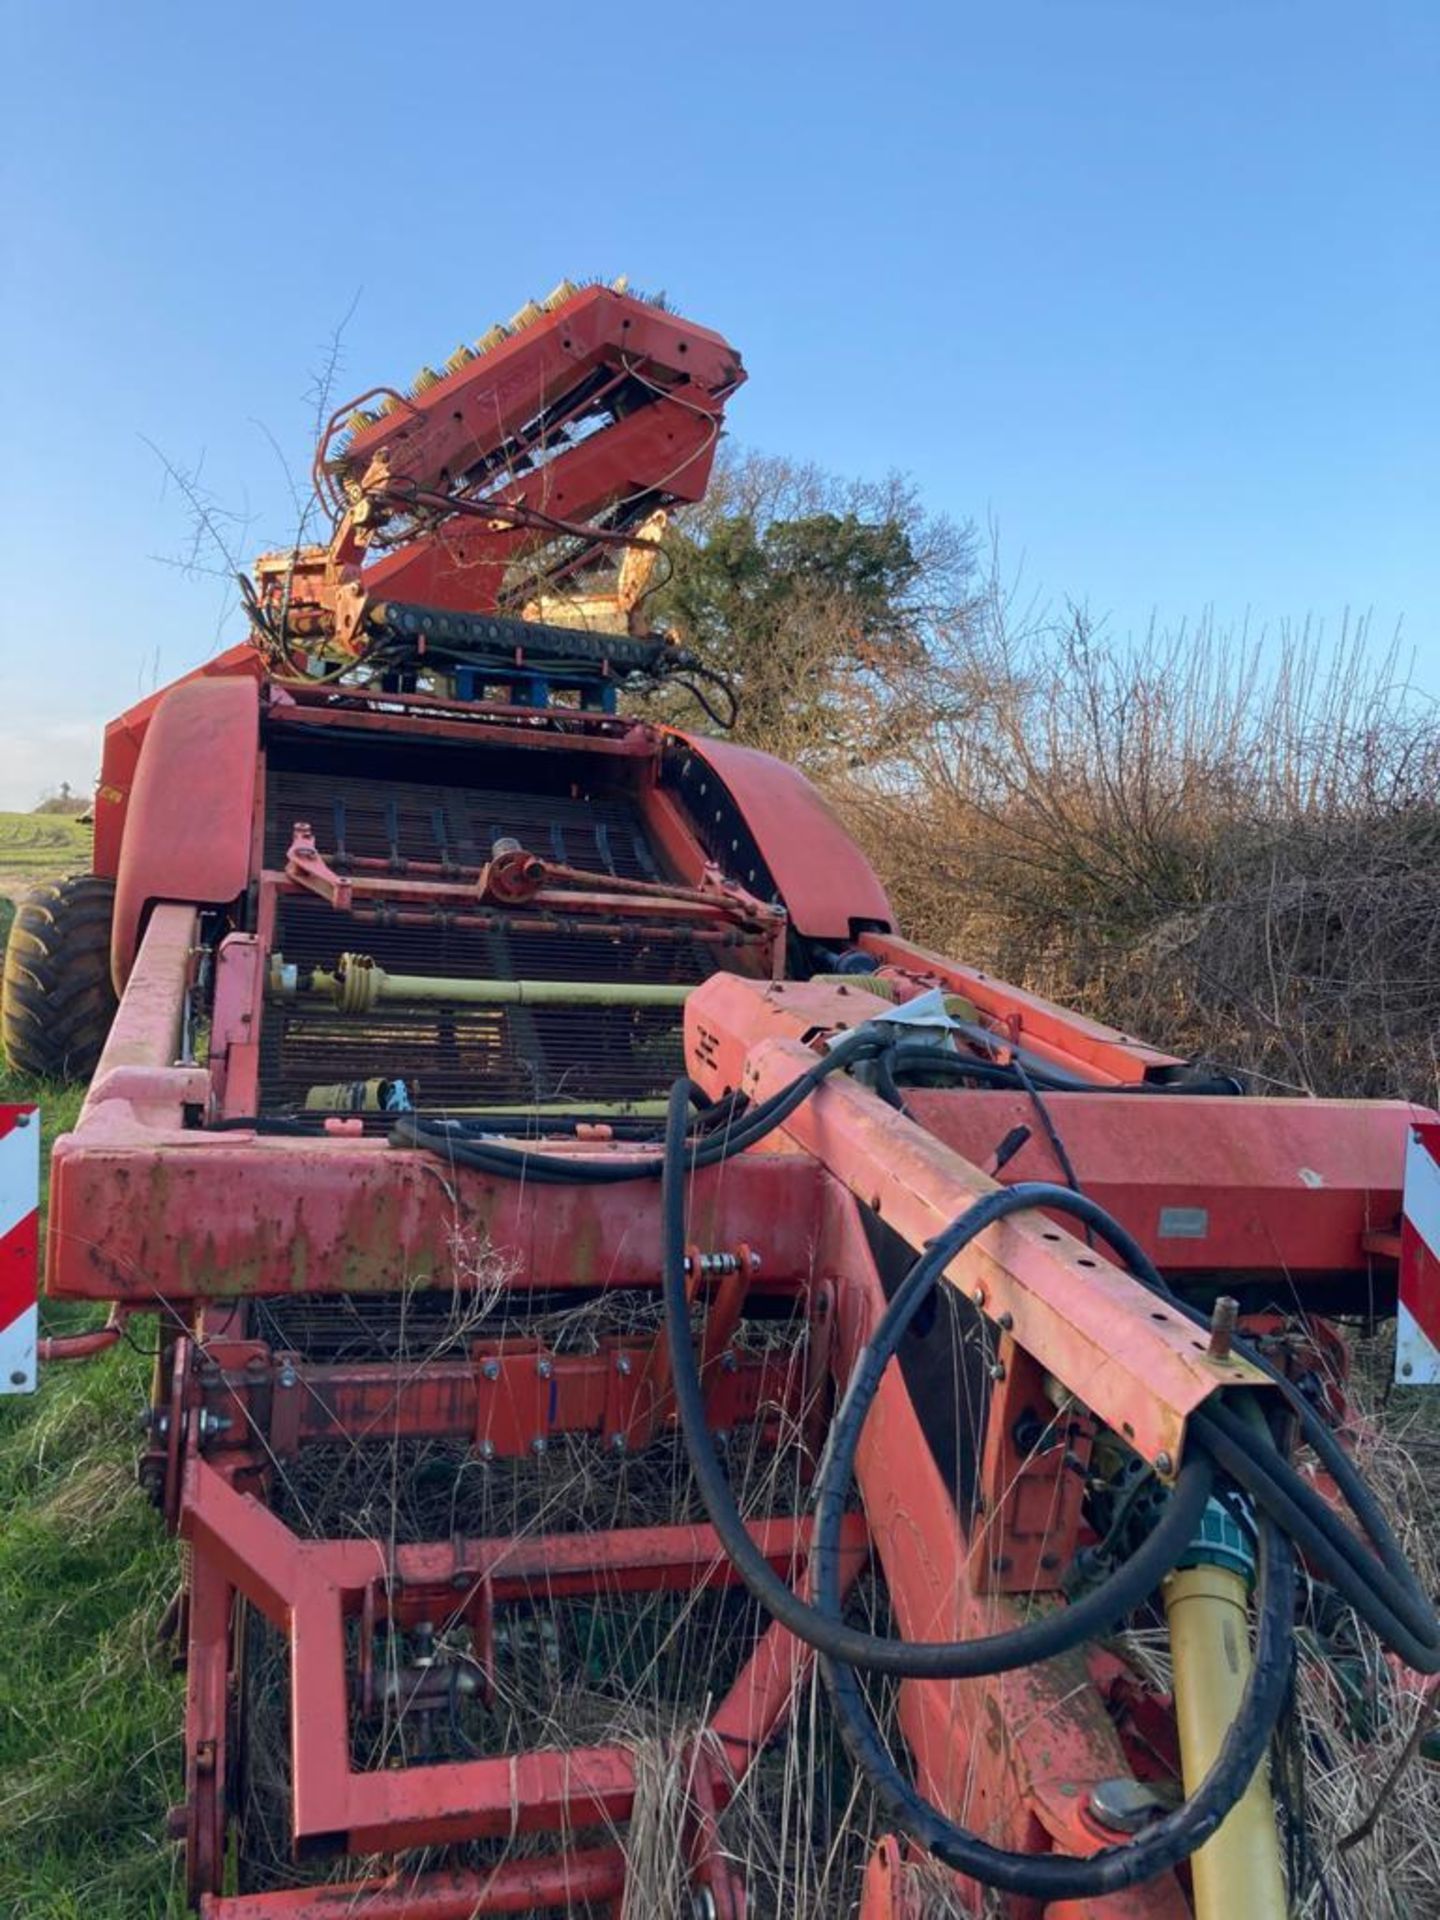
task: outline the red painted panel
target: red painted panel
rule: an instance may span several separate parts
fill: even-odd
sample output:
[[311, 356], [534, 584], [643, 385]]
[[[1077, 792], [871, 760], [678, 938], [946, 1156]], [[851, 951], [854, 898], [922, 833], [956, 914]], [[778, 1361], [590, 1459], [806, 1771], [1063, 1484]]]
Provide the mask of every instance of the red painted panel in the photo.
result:
[[[1401, 1102], [1192, 1096], [1119, 1092], [1045, 1095], [1046, 1106], [1085, 1191], [1119, 1218], [1163, 1268], [1306, 1277], [1365, 1273], [1371, 1262], [1364, 1236], [1392, 1227], [1399, 1213], [1407, 1134], [1424, 1111]], [[919, 1124], [973, 1163], [984, 1165], [1012, 1128], [1028, 1126], [1031, 1137], [1004, 1166], [1003, 1182], [1065, 1179], [1027, 1096], [1002, 1090], [929, 1092], [910, 1089], [905, 1106]]]
[[[96, 793], [93, 866], [95, 873], [114, 878], [118, 874], [124, 828], [138, 761], [150, 722], [161, 702], [175, 689], [171, 686], [148, 696], [106, 726], [101, 774]], [[242, 678], [258, 683], [266, 673], [259, 651], [246, 642], [225, 651], [173, 685], [180, 686], [201, 678]]]
[[111, 964], [118, 991], [129, 976], [146, 912], [157, 900], [219, 906], [241, 894], [248, 883], [259, 735], [259, 691], [250, 679], [200, 677], [176, 684], [162, 697], [149, 719], [135, 774], [119, 858]]
[[1141, 1041], [980, 971], [895, 937], [867, 933], [860, 944], [888, 968], [894, 968], [920, 982], [937, 984], [972, 1001], [985, 1019], [1013, 1030], [1014, 1037], [1027, 1047], [1092, 1080], [1137, 1083], [1185, 1063]]
[[[464, 1287], [513, 1265], [532, 1286], [646, 1285], [659, 1279], [660, 1237], [656, 1182], [644, 1180], [612, 1186], [537, 1186], [453, 1168], [422, 1152], [390, 1150], [379, 1139], [293, 1139], [146, 1127], [121, 1100], [98, 1103], [55, 1147], [46, 1288], [55, 1296], [179, 1300], [237, 1294], [395, 1290], [408, 1284]], [[758, 1240], [767, 1280], [786, 1281], [806, 1273], [819, 1173], [804, 1157], [761, 1151], [700, 1172], [694, 1183], [692, 1229], [698, 1244], [718, 1249]]]
[[797, 930], [806, 937], [834, 941], [848, 940], [854, 920], [894, 927], [895, 917], [877, 876], [819, 792], [797, 769], [764, 753], [726, 741], [698, 735], [677, 735], [723, 784], [757, 844]]

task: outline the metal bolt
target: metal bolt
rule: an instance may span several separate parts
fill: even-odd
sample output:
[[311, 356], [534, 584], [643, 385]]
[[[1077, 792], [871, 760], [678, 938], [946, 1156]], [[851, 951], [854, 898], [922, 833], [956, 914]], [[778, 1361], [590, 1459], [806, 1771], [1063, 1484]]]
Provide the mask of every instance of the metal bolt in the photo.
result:
[[492, 1358], [483, 1361], [481, 1371], [484, 1378], [491, 1381], [496, 1380], [500, 1373], [500, 1366], [498, 1360]]
[[983, 1286], [977, 1285], [972, 1291], [972, 1299], [975, 1305], [982, 1308], [985, 1304], [986, 1300], [986, 1292]]
[[544, 1435], [538, 1435], [531, 1441], [531, 1451], [537, 1455], [543, 1455], [547, 1450], [548, 1443]]
[[997, 1316], [996, 1324], [1001, 1329], [1008, 1332], [1014, 1328], [1014, 1318], [1012, 1313], [1006, 1311]]
[[728, 1350], [722, 1355], [720, 1364], [722, 1372], [733, 1375], [738, 1369], [738, 1360], [733, 1351]]
[[1091, 1788], [1088, 1798], [1088, 1810], [1101, 1825], [1114, 1832], [1137, 1834], [1169, 1808], [1172, 1802], [1150, 1785], [1124, 1776], [1099, 1781]]
[[27, 1384], [28, 1376], [24, 1371], [17, 1369], [10, 1373], [10, 1384], [17, 1387], [22, 1387]]
[[481, 1440], [479, 1444], [479, 1451], [481, 1458], [488, 1461], [494, 1457], [495, 1449], [493, 1441], [487, 1437]]
[[996, 1360], [990, 1364], [988, 1371], [990, 1379], [995, 1382], [1003, 1381], [1006, 1376], [1006, 1368], [1003, 1362]]
[[1155, 1455], [1154, 1465], [1156, 1472], [1162, 1475], [1168, 1475], [1173, 1471], [1174, 1463], [1172, 1455], [1167, 1450], [1162, 1450]]
[[28, 1112], [22, 1112], [15, 1115], [15, 1125], [20, 1129], [28, 1128], [31, 1122], [31, 1114]]
[[294, 1368], [287, 1364], [281, 1370], [278, 1377], [278, 1385], [283, 1388], [293, 1388], [297, 1383], [298, 1376]]
[[617, 1431], [611, 1436], [610, 1445], [615, 1452], [625, 1452], [627, 1445], [625, 1432]]
[[233, 1424], [231, 1417], [215, 1413], [207, 1409], [202, 1409], [199, 1418], [199, 1430], [202, 1438], [230, 1430]]
[[623, 1376], [629, 1376], [632, 1370], [632, 1363], [629, 1355], [621, 1353], [616, 1359], [616, 1372]]
[[1218, 1360], [1227, 1359], [1230, 1355], [1232, 1338], [1238, 1318], [1239, 1306], [1235, 1297], [1221, 1295], [1216, 1299], [1212, 1312], [1209, 1343], [1207, 1350], [1209, 1357]]
[[541, 1357], [537, 1363], [537, 1372], [540, 1378], [548, 1379], [552, 1376], [553, 1368], [551, 1361], [547, 1358]]

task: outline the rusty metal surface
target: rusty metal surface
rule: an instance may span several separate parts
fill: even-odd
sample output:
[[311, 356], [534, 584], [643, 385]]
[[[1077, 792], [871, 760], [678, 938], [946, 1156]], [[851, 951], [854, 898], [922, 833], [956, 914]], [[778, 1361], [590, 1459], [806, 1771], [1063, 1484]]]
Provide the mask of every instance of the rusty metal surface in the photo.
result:
[[489, 858], [496, 839], [513, 838], [540, 856], [595, 873], [649, 881], [661, 877], [634, 798], [621, 789], [598, 787], [592, 775], [581, 793], [574, 792], [575, 775], [542, 783], [547, 764], [543, 758], [527, 767], [527, 787], [459, 784], [369, 777], [355, 772], [271, 771], [267, 780], [265, 860], [270, 867], [282, 867], [295, 820], [310, 820], [333, 865], [343, 871], [350, 856], [378, 857], [398, 863], [421, 861], [476, 866]]
[[1086, 1078], [1120, 1085], [1138, 1082], [1184, 1065], [1179, 1058], [977, 969], [919, 946], [890, 933], [865, 932], [858, 944], [885, 966], [909, 973], [924, 984], [938, 984], [971, 1000], [1000, 1031]]
[[[98, 1139], [85, 1126], [56, 1144], [48, 1243], [47, 1289], [58, 1296], [142, 1301], [181, 1301], [259, 1293], [392, 1292], [408, 1286], [472, 1288], [489, 1283], [498, 1265], [526, 1288], [657, 1285], [661, 1244], [655, 1183], [643, 1181], [614, 1188], [533, 1187], [448, 1167], [424, 1152], [389, 1150], [381, 1140], [259, 1138], [245, 1133], [161, 1132], [135, 1125], [126, 1113]], [[694, 1187], [694, 1232], [708, 1246], [732, 1246], [755, 1236], [764, 1250], [767, 1273], [786, 1279], [807, 1272], [819, 1170], [801, 1156], [761, 1153], [700, 1173]]]
[[383, 1879], [232, 1895], [205, 1894], [200, 1903], [201, 1920], [481, 1920], [482, 1916], [550, 1911], [569, 1912], [619, 1897], [625, 1889], [626, 1865], [623, 1850], [618, 1845], [523, 1858], [482, 1869], [408, 1870]]
[[[919, 1790], [950, 1816], [998, 1845], [1041, 1853], [1052, 1847], [1083, 1856], [1114, 1839], [1085, 1818], [1085, 1794], [1095, 1780], [1129, 1772], [1127, 1755], [1079, 1656], [1070, 1655], [1015, 1672], [969, 1681], [905, 1681], [900, 1688], [899, 1718]], [[1019, 1604], [978, 1584], [952, 1489], [939, 1469], [899, 1368], [890, 1368], [881, 1384], [856, 1452], [856, 1472], [872, 1547], [882, 1566], [898, 1630], [907, 1640], [976, 1638], [1021, 1622]], [[838, 1179], [830, 1183], [816, 1262], [836, 1279], [832, 1367], [837, 1383], [845, 1382], [885, 1305], [885, 1293], [852, 1198]], [[1189, 1910], [1173, 1874], [1141, 1887], [1084, 1903], [1091, 1920], [1182, 1920]], [[1009, 1549], [1008, 1508], [992, 1491], [977, 1538], [989, 1558]]]
[[[375, 1075], [407, 1080], [413, 1101], [430, 1108], [481, 1107], [549, 1099], [610, 1101], [663, 1093], [684, 1065], [677, 1010], [443, 1007], [379, 1007], [362, 1016], [286, 1003], [265, 1008], [261, 1056], [263, 1110], [302, 1105], [310, 1085]], [[363, 952], [389, 971], [484, 978], [689, 983], [708, 977], [716, 962], [703, 943], [560, 937], [527, 932], [518, 918], [503, 932], [471, 931], [442, 923], [432, 928], [361, 923], [306, 896], [286, 895], [279, 906], [276, 948], [300, 967], [331, 967], [343, 951]]]
[[[656, 737], [590, 723], [532, 756], [497, 743], [472, 758], [448, 744], [489, 727], [437, 709], [402, 740], [384, 713], [332, 706], [312, 733], [372, 726], [377, 750], [356, 779], [352, 740], [301, 739], [302, 724], [271, 723], [264, 828], [276, 866], [307, 816], [334, 872], [393, 875], [407, 888], [346, 913], [263, 873], [249, 923], [219, 953], [209, 1067], [175, 1065], [196, 914], [156, 910], [80, 1127], [57, 1148], [50, 1241], [51, 1291], [167, 1308], [197, 1328], [164, 1351], [143, 1472], [192, 1548], [184, 1813], [190, 1888], [212, 1920], [324, 1920], [337, 1889], [221, 1897], [238, 1724], [231, 1650], [238, 1593], [289, 1636], [295, 1836], [307, 1846], [377, 1851], [381, 1878], [338, 1891], [390, 1920], [507, 1910], [624, 1883], [613, 1848], [508, 1862], [483, 1884], [442, 1872], [406, 1887], [385, 1875], [398, 1849], [626, 1821], [635, 1801], [632, 1756], [619, 1746], [536, 1749], [382, 1769], [356, 1766], [346, 1737], [356, 1616], [416, 1627], [448, 1599], [469, 1608], [481, 1641], [494, 1604], [592, 1589], [699, 1591], [734, 1578], [706, 1527], [631, 1528], [520, 1539], [299, 1540], [280, 1517], [286, 1468], [385, 1443], [453, 1446], [508, 1467], [575, 1439], [626, 1455], [673, 1419], [666, 1349], [630, 1326], [579, 1351], [523, 1328], [527, 1304], [546, 1316], [632, 1289], [651, 1312], [661, 1253], [656, 1185], [542, 1187], [496, 1180], [369, 1137], [286, 1138], [206, 1129], [204, 1115], [286, 1111], [315, 1084], [378, 1076], [406, 1080], [426, 1107], [619, 1099], [662, 1091], [685, 1061], [674, 1012], [378, 1006], [363, 1014], [263, 998], [270, 952], [305, 970], [360, 952], [397, 974], [695, 985], [685, 1024], [696, 1077], [763, 1099], [812, 1063], [825, 1034], [874, 1016], [864, 986], [745, 978], [754, 957], [686, 925], [576, 928], [525, 903], [486, 918], [455, 887], [508, 836], [560, 867], [624, 885], [668, 876], [698, 888], [716, 850], [756, 892], [783, 870], [835, 938], [851, 932], [836, 903], [863, 903], [815, 822], [789, 840], [785, 780], [750, 781], [754, 821], [728, 792], [706, 823], [653, 784]], [[883, 1382], [856, 1463], [865, 1516], [851, 1519], [855, 1564], [870, 1538], [898, 1627], [910, 1638], [972, 1635], [1021, 1616], [1020, 1596], [1053, 1590], [1087, 1533], [1077, 1474], [1021, 1437], [1052, 1419], [1054, 1375], [1167, 1475], [1194, 1405], [1247, 1370], [1218, 1361], [1103, 1256], [1048, 1220], [993, 1228], [953, 1268], [986, 1375], [951, 1473], [902, 1365]], [[1034, 1115], [1009, 1091], [913, 1093], [907, 1118], [836, 1076], [765, 1145], [694, 1179], [687, 1228], [697, 1248], [757, 1248], [775, 1320], [800, 1303], [814, 1338], [797, 1366], [799, 1322], [748, 1351], [732, 1336], [759, 1303], [747, 1275], [716, 1286], [700, 1348], [710, 1424], [771, 1439], [784, 1417], [823, 1443], [827, 1378], [839, 1389], [885, 1298], [876, 1244], [915, 1248], [993, 1184], [981, 1168], [1001, 1137]], [[1163, 1258], [1231, 1273], [1361, 1270], [1396, 1210], [1389, 1160], [1409, 1110], [1116, 1094], [1052, 1097], [1085, 1183]], [[1079, 1656], [993, 1682], [905, 1684], [898, 1719], [922, 1790], [993, 1840], [1034, 1851], [1089, 1852], [1107, 1841], [1084, 1812], [1090, 1784], [1125, 1772], [1140, 1743]], [[740, 1898], [718, 1847], [714, 1815], [776, 1727], [810, 1664], [805, 1648], [771, 1627], [710, 1717], [687, 1860], [726, 1917]], [[968, 990], [997, 1031], [1122, 1088], [1170, 1064], [1155, 1050], [883, 935], [865, 938], [906, 980]], [[1183, 1896], [1172, 1879], [1061, 1910], [1069, 1920], [1179, 1920]], [[805, 1529], [798, 1507], [763, 1524], [772, 1562], [796, 1571]], [[497, 1300], [447, 1346], [444, 1302], [494, 1291]], [[868, 1898], [903, 1913], [909, 1887], [877, 1865]], [[1082, 1410], [1065, 1409], [1064, 1446], [1083, 1471], [1090, 1433]], [[1054, 1175], [1033, 1136], [1006, 1177]], [[394, 1333], [396, 1301], [418, 1311], [410, 1335]], [[590, 1142], [556, 1151], [637, 1152]]]
[[[386, 1596], [432, 1579], [458, 1618], [488, 1601], [484, 1571], [461, 1544], [400, 1551], [390, 1578], [371, 1541], [301, 1541], [259, 1501], [237, 1492], [217, 1470], [192, 1453], [185, 1468], [180, 1530], [213, 1579], [240, 1593], [289, 1636], [292, 1724], [305, 1732], [293, 1742], [293, 1832], [298, 1845], [363, 1853], [536, 1831], [560, 1833], [628, 1819], [635, 1795], [634, 1753], [620, 1745], [547, 1749], [395, 1769], [356, 1769], [350, 1761], [344, 1623], [377, 1587]], [[676, 1528], [638, 1539], [612, 1533], [549, 1536], [494, 1546], [497, 1566], [522, 1565], [543, 1586], [547, 1572], [601, 1592], [632, 1579], [645, 1591], [674, 1571], [728, 1583], [735, 1575], [707, 1528]], [[732, 1793], [737, 1776], [783, 1716], [812, 1656], [774, 1626], [765, 1631], [713, 1718], [725, 1763], [713, 1769], [716, 1804]], [[223, 1704], [192, 1686], [187, 1742], [208, 1768]], [[798, 1572], [806, 1550], [807, 1531], [782, 1524], [758, 1530], [761, 1548]], [[866, 1558], [864, 1525], [858, 1516], [848, 1523], [841, 1554], [846, 1586]], [[222, 1646], [219, 1621], [205, 1621], [208, 1652]], [[419, 1595], [433, 1609], [436, 1596]]]
[[[606, 1102], [663, 1093], [683, 1065], [678, 1017], [665, 1009], [378, 1008], [362, 1017], [290, 1004], [265, 1008], [260, 1062], [262, 1110], [301, 1107], [310, 1086], [377, 1075], [405, 1082], [412, 1102], [430, 1109], [481, 1108], [551, 1099]], [[426, 784], [289, 768], [270, 774], [266, 796], [268, 858], [281, 864], [296, 819], [310, 819], [337, 872], [356, 860], [383, 860], [399, 875], [415, 864], [452, 868], [487, 861], [497, 839], [508, 838], [582, 871], [636, 883], [663, 877], [635, 796], [618, 785], [591, 785], [578, 795], [564, 765], [532, 762], [527, 767], [531, 789]], [[568, 933], [544, 913], [494, 914], [487, 929], [461, 926], [455, 913], [435, 910], [429, 924], [399, 924], [382, 908], [370, 914], [338, 912], [310, 895], [283, 893], [277, 904], [276, 948], [301, 968], [332, 967], [342, 952], [363, 952], [388, 971], [408, 974], [685, 984], [707, 977], [721, 951], [702, 940], [617, 923], [610, 932]]]
[[[1041, 1216], [1009, 1219], [978, 1237], [952, 1264], [946, 1277], [994, 1320], [1003, 1314], [1018, 1343], [1164, 1474], [1179, 1462], [1187, 1415], [1220, 1386], [1263, 1384], [1263, 1376], [1237, 1359], [1212, 1360], [1190, 1323], [1158, 1306], [1153, 1296], [1103, 1254]], [[795, 1146], [849, 1188], [858, 1201], [917, 1250], [996, 1185], [989, 1175], [847, 1076], [833, 1075], [785, 1121], [783, 1131]], [[697, 988], [686, 1008], [687, 1041], [696, 1078], [714, 1093], [737, 1083], [735, 1061], [745, 1059], [738, 1083], [757, 1100], [771, 1097], [814, 1063], [811, 1041], [824, 1035], [834, 1018], [838, 990], [830, 986], [772, 985], [725, 976]]]
[[[797, 769], [767, 754], [712, 736], [675, 735], [684, 748], [671, 789], [691, 817], [714, 858], [737, 863], [738, 876], [758, 891], [767, 875], [786, 903], [794, 927], [805, 936], [844, 943], [855, 926], [894, 926], [893, 912], [876, 874], [815, 787]], [[756, 853], [764, 868], [751, 864]]]

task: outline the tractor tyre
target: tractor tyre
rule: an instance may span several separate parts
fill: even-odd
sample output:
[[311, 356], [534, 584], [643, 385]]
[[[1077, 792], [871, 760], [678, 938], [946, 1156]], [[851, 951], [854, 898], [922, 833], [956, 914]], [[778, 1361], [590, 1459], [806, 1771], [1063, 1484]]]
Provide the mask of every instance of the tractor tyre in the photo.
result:
[[0, 1029], [5, 1054], [12, 1068], [46, 1079], [85, 1081], [94, 1072], [118, 1005], [111, 978], [111, 935], [115, 884], [109, 879], [87, 873], [36, 886], [18, 903], [5, 954]]

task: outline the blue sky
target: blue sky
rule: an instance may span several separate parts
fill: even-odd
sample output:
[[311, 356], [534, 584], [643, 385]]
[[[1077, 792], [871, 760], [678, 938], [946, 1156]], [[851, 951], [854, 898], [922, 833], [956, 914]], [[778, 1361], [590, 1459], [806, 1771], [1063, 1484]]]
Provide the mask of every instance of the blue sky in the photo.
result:
[[90, 782], [102, 720], [217, 646], [218, 589], [158, 563], [186, 547], [187, 519], [143, 435], [253, 521], [242, 553], [290, 533], [287, 485], [263, 426], [302, 472], [310, 454], [305, 390], [324, 340], [347, 309], [345, 392], [407, 377], [566, 275], [625, 272], [735, 340], [752, 376], [731, 411], [736, 438], [855, 473], [911, 470], [936, 506], [998, 526], [1007, 565], [1041, 598], [1083, 600], [1118, 633], [1198, 616], [1254, 627], [1369, 610], [1379, 637], [1402, 625], [1423, 683], [1440, 694], [1440, 132], [1440, 4], [1435, 0], [1014, 0], [1005, 5], [754, 5], [629, 11], [606, 6], [183, 5], [4, 0], [4, 298], [0, 302], [0, 806], [27, 805], [53, 781]]

